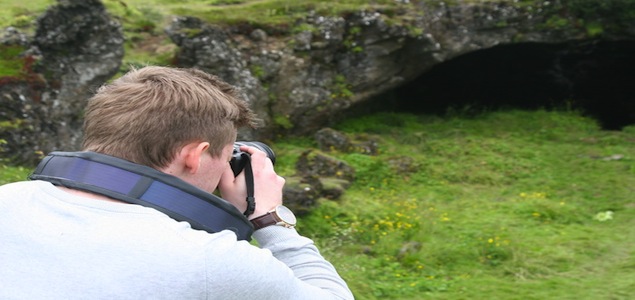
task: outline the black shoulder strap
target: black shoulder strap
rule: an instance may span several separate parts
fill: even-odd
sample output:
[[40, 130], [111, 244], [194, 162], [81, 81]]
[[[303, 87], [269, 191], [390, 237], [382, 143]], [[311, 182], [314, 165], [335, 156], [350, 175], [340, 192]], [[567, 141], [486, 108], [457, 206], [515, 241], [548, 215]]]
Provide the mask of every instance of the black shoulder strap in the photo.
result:
[[244, 165], [243, 169], [245, 173], [245, 179], [247, 195], [246, 200], [247, 204], [247, 208], [243, 213], [245, 217], [249, 217], [250, 215], [254, 213], [256, 205], [255, 201], [254, 192], [254, 182], [253, 171], [251, 163], [251, 156], [246, 153], [242, 153], [242, 160], [246, 162]]
[[250, 240], [253, 232], [253, 226], [238, 209], [225, 200], [197, 188], [175, 177], [151, 168], [110, 156], [93, 152], [52, 152], [40, 162], [35, 171], [29, 178], [33, 180], [44, 180], [54, 184], [107, 196], [115, 199], [156, 209], [176, 220], [189, 222], [193, 228], [204, 230], [211, 233], [227, 229], [235, 232], [239, 240]]

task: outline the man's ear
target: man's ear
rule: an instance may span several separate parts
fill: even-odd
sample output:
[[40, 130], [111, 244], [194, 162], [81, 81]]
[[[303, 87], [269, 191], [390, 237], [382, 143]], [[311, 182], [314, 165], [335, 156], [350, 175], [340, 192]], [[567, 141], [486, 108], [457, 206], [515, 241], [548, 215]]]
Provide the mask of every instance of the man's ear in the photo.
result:
[[191, 174], [195, 174], [198, 170], [200, 166], [201, 160], [204, 153], [208, 151], [210, 144], [207, 142], [194, 142], [186, 145], [182, 148], [180, 154], [182, 158], [184, 163], [184, 167], [186, 172]]

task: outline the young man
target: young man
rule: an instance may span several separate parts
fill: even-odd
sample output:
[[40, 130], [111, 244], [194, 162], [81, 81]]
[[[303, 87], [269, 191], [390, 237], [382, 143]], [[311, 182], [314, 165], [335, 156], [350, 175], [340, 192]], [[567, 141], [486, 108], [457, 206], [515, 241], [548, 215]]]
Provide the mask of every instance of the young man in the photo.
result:
[[[299, 235], [293, 227], [293, 222], [274, 217], [274, 209], [281, 209], [284, 179], [275, 173], [271, 159], [255, 147], [241, 146], [240, 151], [250, 154], [256, 204], [252, 214], [247, 208], [247, 189], [244, 171], [235, 177], [230, 164], [238, 127], [254, 125], [254, 116], [232, 87], [213, 76], [197, 70], [160, 67], [146, 67], [131, 72], [100, 89], [88, 103], [85, 115], [83, 153], [124, 160], [132, 165], [160, 171], [156, 178], [180, 183], [175, 185], [195, 195], [209, 195], [218, 189], [240, 218], [243, 211], [256, 226], [253, 235], [259, 247], [237, 238], [237, 234], [229, 229], [210, 232], [194, 229], [186, 222], [175, 220], [154, 207], [135, 204], [107, 193], [66, 182], [37, 180], [14, 183], [0, 187], [0, 299], [352, 299], [351, 292], [331, 264], [324, 259], [310, 240]], [[124, 178], [97, 172], [95, 184], [108, 186], [109, 182], [128, 183]], [[68, 176], [80, 175], [83, 162], [69, 168]], [[185, 199], [167, 199], [173, 203], [186, 205]], [[115, 168], [114, 174], [125, 172]], [[135, 183], [133, 190], [143, 184]]]

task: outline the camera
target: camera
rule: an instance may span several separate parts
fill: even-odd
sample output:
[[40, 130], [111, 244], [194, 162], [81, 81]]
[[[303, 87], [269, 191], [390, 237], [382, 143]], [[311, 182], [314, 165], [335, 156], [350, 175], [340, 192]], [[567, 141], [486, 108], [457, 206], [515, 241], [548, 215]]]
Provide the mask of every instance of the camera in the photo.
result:
[[231, 160], [230, 161], [230, 166], [233, 172], [235, 177], [245, 168], [246, 164], [250, 163], [250, 155], [247, 153], [240, 150], [240, 146], [250, 146], [258, 149], [266, 153], [267, 157], [271, 159], [272, 163], [275, 164], [275, 155], [272, 149], [264, 143], [256, 141], [238, 141], [234, 143], [234, 147]]

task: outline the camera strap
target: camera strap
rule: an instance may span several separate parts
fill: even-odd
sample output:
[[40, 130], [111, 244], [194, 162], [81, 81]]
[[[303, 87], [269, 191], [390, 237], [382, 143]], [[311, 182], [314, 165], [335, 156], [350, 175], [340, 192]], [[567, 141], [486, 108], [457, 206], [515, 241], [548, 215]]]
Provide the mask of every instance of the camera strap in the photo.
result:
[[[33, 173], [28, 177], [32, 180], [43, 180], [58, 185], [99, 194], [126, 202], [153, 208], [178, 221], [188, 222], [195, 229], [204, 230], [211, 233], [218, 232], [226, 229], [235, 232], [239, 240], [250, 240], [253, 232], [253, 226], [241, 212], [229, 202], [195, 187], [178, 178], [151, 168], [118, 158], [94, 152], [52, 152], [41, 161]], [[253, 199], [253, 175], [252, 177], [252, 194]]]
[[243, 214], [247, 217], [252, 214], [255, 210], [256, 205], [255, 201], [254, 192], [254, 182], [253, 171], [251, 163], [251, 156], [243, 152], [243, 159], [247, 161], [244, 167], [246, 185], [247, 195], [246, 199], [247, 207]]

